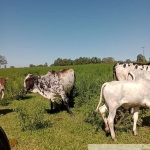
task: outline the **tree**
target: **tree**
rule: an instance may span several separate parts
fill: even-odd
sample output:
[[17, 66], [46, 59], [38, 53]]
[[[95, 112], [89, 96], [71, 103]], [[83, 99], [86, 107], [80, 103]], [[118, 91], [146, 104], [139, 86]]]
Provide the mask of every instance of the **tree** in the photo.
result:
[[132, 60], [128, 59], [127, 58], [126, 63], [131, 63], [131, 61]]
[[7, 63], [7, 61], [5, 57], [0, 55], [0, 67], [1, 69], [1, 65], [6, 65]]
[[48, 67], [47, 61], [44, 65], [44, 67]]
[[104, 58], [101, 60], [105, 63], [111, 63], [115, 62], [115, 59], [111, 57], [106, 57], [108, 58]]
[[140, 53], [137, 57], [137, 62], [141, 63], [142, 62], [146, 62], [145, 56], [144, 56], [141, 54]]
[[16, 68], [14, 66], [10, 66], [10, 68]]
[[54, 66], [60, 66], [60, 65], [62, 61], [62, 59], [60, 58], [56, 58], [58, 59], [54, 61]]
[[101, 59], [96, 57], [92, 57], [91, 59], [91, 63], [96, 64], [101, 62]]
[[30, 63], [29, 67], [35, 67], [35, 65], [31, 64]]

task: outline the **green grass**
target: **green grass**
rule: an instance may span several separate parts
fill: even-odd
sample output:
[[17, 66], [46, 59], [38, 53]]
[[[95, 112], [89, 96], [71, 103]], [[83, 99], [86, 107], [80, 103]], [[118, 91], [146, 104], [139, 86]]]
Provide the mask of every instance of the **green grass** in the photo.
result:
[[1, 107], [0, 112], [4, 112], [4, 110], [10, 110], [5, 114], [1, 114], [0, 119], [0, 123], [7, 135], [9, 139], [18, 139], [18, 145], [12, 149], [15, 150], [34, 150], [32, 149], [41, 150], [48, 150], [46, 149], [55, 150], [76, 150], [80, 150], [87, 149], [88, 144], [100, 144], [104, 143], [113, 144], [118, 143], [122, 144], [122, 143], [126, 144], [133, 143], [149, 143], [149, 132], [150, 128], [146, 127], [142, 127], [138, 128], [139, 136], [132, 136], [132, 129], [127, 132], [122, 132], [116, 131], [116, 135], [118, 140], [117, 142], [113, 142], [110, 136], [107, 137], [101, 127], [97, 128], [91, 124], [84, 121], [86, 119], [82, 113], [83, 107], [78, 109], [72, 109], [76, 117], [70, 117], [68, 113], [65, 111], [55, 114], [49, 114], [44, 111], [44, 120], [49, 121], [49, 126], [40, 129], [34, 130], [30, 130], [22, 131], [20, 124], [19, 119], [18, 113], [13, 110], [18, 107], [26, 103], [35, 104], [33, 105], [39, 104], [40, 101], [43, 105], [48, 106], [44, 109], [49, 109], [49, 102], [43, 98], [35, 94], [31, 94], [32, 97], [31, 100], [26, 100], [25, 102], [21, 101], [14, 100], [12, 103], [7, 106]]
[[[48, 100], [38, 94], [28, 94], [21, 99], [18, 98], [20, 91], [23, 85], [24, 74], [26, 73], [40, 74], [44, 74], [50, 69], [58, 70], [63, 67], [45, 68], [35, 68], [15, 69], [13, 73], [11, 69], [2, 69], [0, 76], [6, 77], [6, 73], [9, 78], [6, 88], [6, 96], [4, 100], [8, 103], [2, 102], [0, 104], [0, 125], [6, 133], [9, 139], [16, 139], [19, 144], [12, 148], [12, 150], [79, 150], [88, 149], [88, 144], [137, 144], [148, 144], [150, 140], [150, 133], [149, 135], [150, 128], [146, 126], [142, 127], [137, 127], [139, 135], [137, 136], [133, 136], [132, 131], [132, 127], [131, 125], [127, 131], [124, 125], [122, 130], [122, 128], [116, 128], [115, 132], [117, 138], [117, 142], [113, 142], [110, 136], [106, 136], [105, 132], [102, 129], [102, 125], [103, 121], [99, 113], [95, 120], [93, 117], [93, 113], [98, 103], [99, 99], [99, 95], [101, 86], [104, 82], [112, 80], [112, 65], [100, 64], [102, 65], [89, 65], [68, 67], [74, 69], [76, 74], [76, 89], [75, 106], [72, 110], [76, 117], [71, 117], [66, 111], [62, 111], [57, 113], [52, 114], [48, 114], [46, 110], [50, 109], [50, 104]], [[25, 117], [24, 119], [21, 117]]]

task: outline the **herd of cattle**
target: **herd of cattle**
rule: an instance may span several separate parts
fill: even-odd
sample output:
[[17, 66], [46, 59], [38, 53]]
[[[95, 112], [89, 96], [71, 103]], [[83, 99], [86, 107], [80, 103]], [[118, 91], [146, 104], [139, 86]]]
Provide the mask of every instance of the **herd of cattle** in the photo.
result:
[[[146, 65], [134, 63], [116, 63], [113, 68], [113, 76], [119, 81], [113, 81], [104, 83], [101, 88], [100, 100], [96, 109], [95, 114], [99, 111], [101, 114], [105, 124], [105, 129], [107, 133], [110, 129], [112, 140], [116, 140], [115, 136], [114, 127], [114, 120], [116, 113], [117, 109], [121, 106], [126, 109], [132, 108], [133, 118], [134, 119], [133, 130], [134, 135], [137, 135], [136, 126], [138, 118], [138, 111], [140, 107], [150, 108], [150, 64], [144, 64]], [[35, 93], [39, 93], [44, 97], [50, 100], [51, 104], [51, 109], [53, 109], [53, 104], [57, 97], [61, 97], [67, 109], [68, 113], [72, 116], [74, 116], [68, 104], [68, 99], [67, 95], [73, 88], [75, 81], [75, 74], [73, 69], [63, 69], [58, 72], [52, 71], [54, 70], [49, 71], [44, 75], [40, 76], [36, 76], [32, 74], [29, 74], [25, 77], [24, 82], [23, 94], [25, 94], [29, 91]], [[4, 96], [4, 87], [6, 80], [5, 78], [0, 78], [0, 93], [2, 93], [2, 99]], [[104, 105], [100, 107], [101, 101], [103, 96], [105, 101]], [[110, 111], [107, 118], [105, 114], [108, 109]]]
[[[95, 116], [99, 109], [105, 124], [105, 130], [107, 133], [110, 129], [111, 136], [113, 140], [116, 140], [115, 136], [114, 127], [114, 119], [116, 114], [116, 110], [121, 106], [126, 109], [132, 108], [133, 112], [133, 120], [134, 118], [133, 131], [134, 135], [137, 135], [136, 126], [138, 119], [138, 111], [140, 107], [143, 107], [150, 108], [150, 64], [143, 65], [139, 64], [129, 63], [130, 64], [124, 63], [118, 63], [114, 65], [113, 72], [114, 75], [118, 81], [113, 81], [104, 83], [101, 88], [100, 99], [100, 100], [97, 107], [95, 111]], [[102, 96], [104, 97], [105, 103], [104, 105], [100, 107], [101, 102], [102, 100]], [[107, 119], [105, 114], [106, 110], [109, 110], [109, 113]]]

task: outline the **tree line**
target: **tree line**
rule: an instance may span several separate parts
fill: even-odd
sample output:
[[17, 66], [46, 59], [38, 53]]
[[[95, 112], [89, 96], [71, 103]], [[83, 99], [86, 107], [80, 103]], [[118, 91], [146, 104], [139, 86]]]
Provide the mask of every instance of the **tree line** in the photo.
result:
[[[52, 66], [61, 66], [76, 65], [94, 64], [107, 63], [124, 62], [121, 60], [116, 61], [113, 57], [108, 57], [101, 59], [97, 57], [91, 57], [93, 58], [85, 57], [80, 57], [74, 60], [69, 59], [65, 58], [66, 59], [58, 58], [56, 59], [53, 64], [49, 65]], [[145, 57], [146, 56], [141, 55], [143, 54], [138, 54], [140, 55], [137, 55], [137, 57], [136, 61], [132, 61], [129, 59], [128, 58], [125, 62], [129, 63], [131, 62], [135, 62], [144, 63], [148, 62]], [[3, 64], [4, 68], [6, 68], [7, 61], [5, 57], [6, 56], [1, 56], [0, 54], [0, 69]], [[36, 65], [32, 64], [29, 65], [29, 67], [48, 67], [47, 61], [45, 64]], [[14, 66], [10, 66], [10, 68], [15, 68]], [[149, 61], [150, 63], [150, 59], [149, 57]]]
[[60, 66], [73, 65], [77, 65], [92, 64], [98, 64], [102, 62], [103, 61], [105, 63], [111, 63], [115, 61], [114, 58], [111, 57], [105, 58], [101, 60], [100, 58], [94, 57], [90, 58], [86, 57], [80, 57], [74, 60], [64, 58], [66, 59], [64, 59], [60, 58], [56, 59], [52, 65], [50, 66]]
[[[108, 57], [104, 58], [101, 60], [100, 58], [94, 57], [90, 58], [86, 57], [81, 57], [74, 60], [68, 59], [66, 59], [58, 58], [58, 59], [54, 61], [54, 63], [50, 66], [60, 66], [75, 65], [79, 65], [88, 64], [92, 64], [107, 63], [111, 63], [120, 62], [124, 62], [121, 60], [116, 61], [113, 57]], [[140, 54], [138, 55], [137, 56], [137, 60], [135, 61], [131, 61], [130, 59], [126, 59], [125, 63], [126, 62], [128, 63], [133, 62], [145, 63], [148, 61], [144, 58], [146, 57], [141, 54]], [[150, 59], [149, 60], [150, 62]]]

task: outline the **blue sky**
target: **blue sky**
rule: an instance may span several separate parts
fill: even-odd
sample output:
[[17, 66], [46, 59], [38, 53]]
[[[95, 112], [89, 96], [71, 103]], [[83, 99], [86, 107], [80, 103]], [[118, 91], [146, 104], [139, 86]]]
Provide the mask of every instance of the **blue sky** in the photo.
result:
[[20, 67], [27, 67], [31, 64], [38, 65], [48, 63], [48, 65], [52, 64], [57, 58], [67, 59], [71, 59], [73, 60], [80, 57], [97, 57], [102, 59], [106, 57], [112, 57], [116, 60], [124, 60], [128, 59], [135, 61], [138, 54], [142, 54], [144, 49], [140, 47], [145, 47], [144, 52], [146, 59], [149, 60], [150, 56], [150, 0], [0, 0], [0, 55], [5, 56], [8, 63], [7, 67], [11, 66]]

